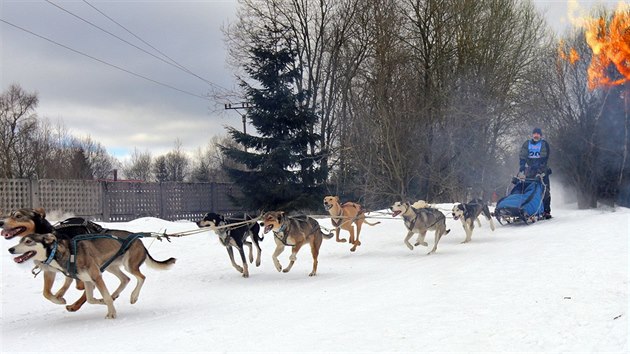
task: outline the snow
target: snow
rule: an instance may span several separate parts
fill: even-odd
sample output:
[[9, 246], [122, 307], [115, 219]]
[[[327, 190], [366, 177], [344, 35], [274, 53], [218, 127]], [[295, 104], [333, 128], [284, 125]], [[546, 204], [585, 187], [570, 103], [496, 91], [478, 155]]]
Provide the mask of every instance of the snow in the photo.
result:
[[[377, 351], [538, 352], [543, 351], [628, 352], [628, 245], [630, 210], [625, 208], [584, 210], [554, 207], [554, 219], [530, 225], [498, 225], [494, 233], [482, 217], [482, 227], [475, 229], [471, 243], [461, 244], [466, 235], [459, 221], [446, 220], [451, 232], [441, 240], [436, 254], [426, 255], [433, 243], [433, 232], [426, 237], [430, 247], [418, 246], [412, 252], [402, 243], [406, 232], [401, 218], [378, 216], [379, 226], [364, 226], [361, 237], [362, 245], [352, 254], [348, 244], [325, 239], [320, 252], [318, 276], [308, 277], [312, 264], [309, 246], [302, 249], [290, 274], [278, 273], [270, 257], [275, 247], [272, 233], [265, 235], [261, 267], [250, 266], [250, 278], [242, 278], [231, 265], [226, 250], [211, 231], [163, 241], [142, 239], [153, 257], [160, 260], [173, 256], [179, 259], [170, 271], [160, 271], [142, 266], [147, 279], [137, 304], [128, 303], [135, 279], [115, 302], [118, 318], [106, 321], [106, 306], [87, 304], [75, 314], [42, 298], [42, 275], [34, 279], [30, 272], [32, 265], [16, 265], [8, 252], [1, 252], [2, 294], [2, 352], [373, 352]], [[170, 222], [153, 218], [143, 218], [125, 223], [103, 223], [107, 227], [132, 231], [177, 232], [197, 229], [191, 221]], [[80, 294], [74, 287], [65, 296], [69, 303], [77, 299]], [[288, 264], [289, 248], [279, 257], [284, 267]], [[112, 290], [118, 281], [107, 273], [106, 281]], [[333, 228], [329, 219], [319, 220], [324, 227]], [[6, 250], [18, 241], [4, 241]], [[58, 275], [55, 289], [62, 283]], [[449, 211], [450, 204], [439, 207]]]

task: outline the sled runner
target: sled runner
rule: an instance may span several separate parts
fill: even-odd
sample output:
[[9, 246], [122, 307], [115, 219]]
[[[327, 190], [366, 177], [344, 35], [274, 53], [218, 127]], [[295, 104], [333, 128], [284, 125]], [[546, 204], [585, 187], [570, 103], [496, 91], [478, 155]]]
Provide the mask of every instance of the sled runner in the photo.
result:
[[543, 182], [542, 177], [519, 179], [514, 177], [512, 181], [514, 185], [508, 195], [498, 200], [494, 211], [494, 215], [500, 224], [522, 221], [526, 224], [534, 222], [543, 218], [544, 209], [543, 202], [546, 186]]

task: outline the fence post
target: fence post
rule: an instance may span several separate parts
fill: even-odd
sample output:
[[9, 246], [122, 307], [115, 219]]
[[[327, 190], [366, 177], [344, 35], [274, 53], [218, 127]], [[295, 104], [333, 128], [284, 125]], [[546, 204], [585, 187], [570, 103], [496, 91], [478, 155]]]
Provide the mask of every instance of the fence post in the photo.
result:
[[104, 222], [110, 222], [111, 215], [110, 206], [110, 196], [108, 192], [107, 184], [106, 180], [99, 183], [101, 183], [102, 200], [101, 199], [102, 207], [102, 217]]
[[215, 209], [215, 208], [217, 204], [216, 201], [216, 194], [217, 196], [216, 189], [216, 182], [211, 182], [211, 199], [210, 197], [211, 202], [211, 206], [210, 210], [216, 213], [220, 212]]
[[30, 180], [30, 207], [32, 208], [36, 208], [41, 207], [40, 203], [39, 192], [39, 182], [37, 179], [34, 179]]
[[164, 191], [164, 184], [161, 180], [159, 183], [159, 218], [165, 220], [167, 220], [164, 215], [165, 211], [165, 206], [166, 202], [165, 198], [166, 194]]

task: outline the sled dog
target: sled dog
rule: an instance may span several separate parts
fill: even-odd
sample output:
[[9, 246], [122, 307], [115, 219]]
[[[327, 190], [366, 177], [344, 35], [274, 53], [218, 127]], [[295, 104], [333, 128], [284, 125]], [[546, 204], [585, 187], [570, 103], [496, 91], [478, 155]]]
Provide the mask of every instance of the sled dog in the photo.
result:
[[[350, 250], [354, 252], [361, 243], [359, 239], [360, 234], [363, 223], [372, 226], [379, 224], [381, 222], [371, 223], [365, 220], [365, 213], [360, 204], [352, 202], [348, 202], [341, 204], [338, 196], [326, 196], [323, 200], [324, 208], [330, 213], [332, 223], [335, 228], [336, 238], [336, 242], [346, 242], [346, 239], [339, 239], [340, 229], [347, 230], [350, 234], [349, 243], [353, 245]], [[355, 236], [355, 231], [352, 223], [356, 224], [356, 239]]]
[[[319, 251], [324, 238], [329, 239], [333, 237], [332, 233], [328, 234], [323, 233], [318, 222], [314, 219], [305, 215], [293, 216], [288, 216], [282, 211], [272, 211], [264, 214], [263, 218], [264, 234], [273, 230], [276, 247], [272, 257], [276, 269], [285, 273], [289, 272], [297, 259], [297, 254], [303, 245], [309, 243], [313, 259], [313, 263], [312, 270], [309, 276], [315, 276], [317, 271]], [[292, 246], [292, 252], [289, 258], [290, 262], [288, 266], [283, 269], [277, 257], [283, 252], [285, 246]]]
[[425, 237], [428, 230], [435, 230], [435, 241], [432, 249], [428, 254], [435, 253], [441, 237], [449, 233], [450, 229], [446, 230], [445, 215], [435, 208], [413, 208], [409, 202], [395, 202], [390, 208], [393, 218], [401, 214], [408, 232], [404, 240], [404, 242], [411, 251], [414, 247], [409, 243], [409, 239], [417, 232], [419, 235], [415, 246], [421, 245], [428, 246], [427, 242], [425, 242]]
[[[261, 249], [258, 241], [263, 241], [263, 237], [259, 237], [260, 226], [255, 220], [250, 223], [242, 224], [232, 227], [227, 227], [214, 230], [217, 234], [222, 245], [226, 247], [229, 256], [233, 267], [245, 277], [249, 277], [248, 263], [247, 263], [244, 251], [244, 245], [249, 246], [249, 261], [253, 264], [253, 250], [252, 243], [255, 245], [257, 251], [256, 262], [256, 267], [260, 266], [261, 260]], [[214, 213], [207, 213], [202, 220], [197, 221], [198, 227], [217, 227], [242, 222], [248, 220], [252, 220], [251, 216], [241, 215], [227, 218], [222, 215]], [[242, 267], [235, 262], [233, 251], [233, 247], [238, 250], [242, 261]], [[251, 238], [252, 242], [248, 241], [247, 238]]]
[[[76, 250], [72, 246], [72, 240], [64, 238], [58, 238], [52, 233], [47, 234], [34, 234], [22, 237], [19, 243], [9, 249], [10, 254], [19, 255], [13, 259], [16, 263], [23, 263], [31, 258], [38, 265], [53, 269], [66, 275], [66, 288], [72, 281], [72, 276], [84, 282], [87, 301], [92, 304], [103, 304], [107, 306], [107, 319], [116, 318], [116, 311], [112, 303], [126, 287], [130, 280], [119, 267], [124, 266], [126, 270], [136, 277], [137, 283], [131, 295], [131, 303], [134, 304], [138, 299], [145, 277], [140, 271], [140, 266], [147, 260], [149, 266], [159, 269], [168, 269], [177, 259], [171, 258], [164, 261], [157, 261], [153, 259], [139, 239], [133, 240], [127, 250], [122, 255], [118, 255], [122, 243], [113, 238], [102, 237], [76, 242]], [[104, 269], [113, 274], [120, 280], [120, 286], [111, 294], [103, 281], [101, 267], [108, 261], [112, 262]], [[95, 286], [102, 295], [102, 299], [95, 299], [93, 293]]]
[[[2, 236], [6, 239], [11, 239], [15, 237], [24, 237], [31, 234], [38, 234], [53, 233], [59, 238], [71, 239], [74, 236], [82, 234], [96, 234], [106, 232], [110, 234], [123, 237], [129, 235], [129, 232], [121, 230], [106, 230], [97, 224], [82, 218], [69, 218], [53, 226], [46, 218], [46, 214], [43, 208], [32, 209], [24, 208], [11, 212], [9, 216], [0, 221], [0, 226], [2, 229]], [[51, 290], [55, 280], [56, 271], [44, 266], [42, 268], [44, 275], [44, 279], [43, 296], [50, 301], [57, 304], [66, 304], [64, 297], [70, 283], [65, 283], [54, 295]], [[86, 300], [85, 291], [80, 298], [71, 305], [66, 306], [66, 309], [71, 312], [79, 310]], [[77, 280], [77, 289], [84, 290], [84, 285], [81, 280]]]
[[467, 203], [461, 203], [454, 206], [452, 210], [452, 215], [455, 220], [461, 220], [461, 222], [466, 234], [466, 238], [462, 243], [470, 242], [474, 228], [474, 222], [476, 221], [479, 227], [481, 227], [479, 217], [482, 213], [490, 224], [491, 231], [495, 231], [495, 227], [487, 204], [480, 199], [474, 199]]

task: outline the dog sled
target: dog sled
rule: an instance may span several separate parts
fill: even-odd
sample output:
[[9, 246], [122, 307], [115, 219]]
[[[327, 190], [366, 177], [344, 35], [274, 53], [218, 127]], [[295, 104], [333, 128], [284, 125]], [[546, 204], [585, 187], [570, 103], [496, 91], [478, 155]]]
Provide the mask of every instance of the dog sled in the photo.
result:
[[513, 186], [510, 192], [504, 197], [498, 200], [494, 211], [494, 215], [500, 224], [520, 222], [527, 224], [543, 219], [544, 210], [543, 199], [546, 190], [546, 186], [543, 181], [542, 177], [519, 179], [514, 177], [512, 181]]

